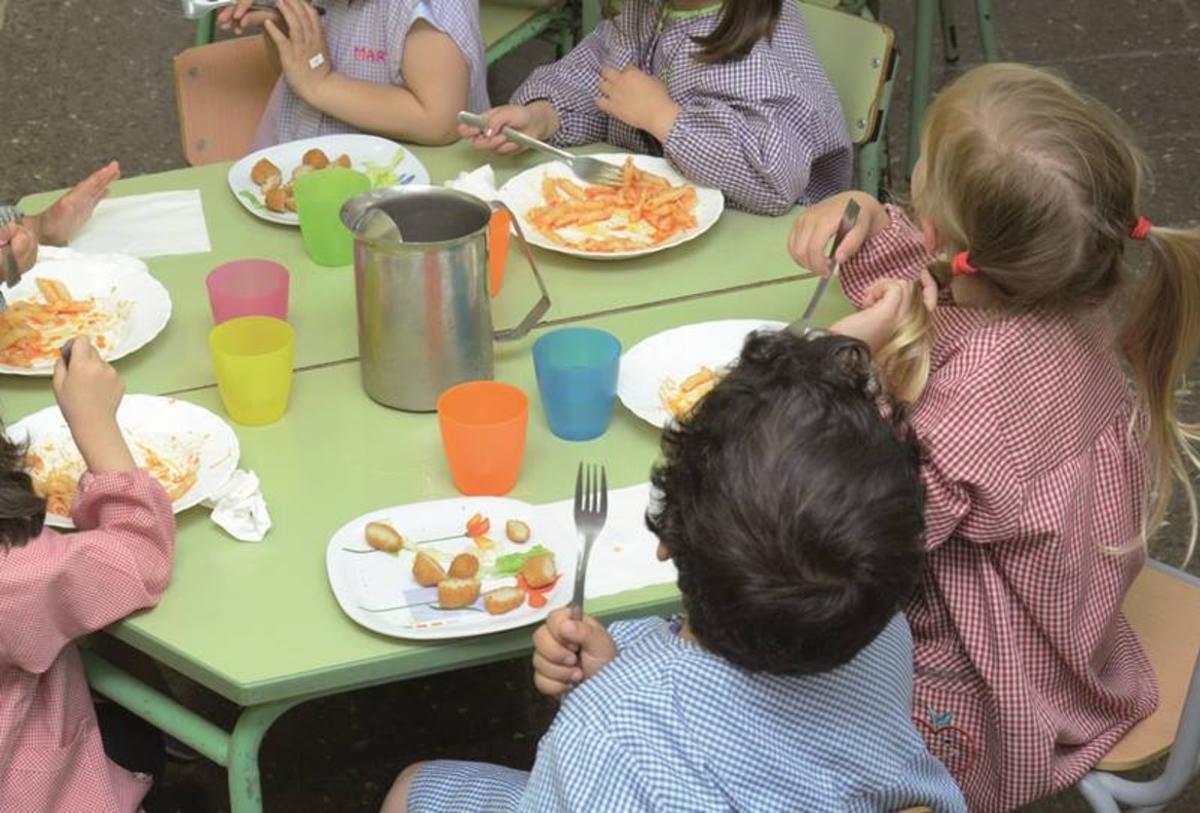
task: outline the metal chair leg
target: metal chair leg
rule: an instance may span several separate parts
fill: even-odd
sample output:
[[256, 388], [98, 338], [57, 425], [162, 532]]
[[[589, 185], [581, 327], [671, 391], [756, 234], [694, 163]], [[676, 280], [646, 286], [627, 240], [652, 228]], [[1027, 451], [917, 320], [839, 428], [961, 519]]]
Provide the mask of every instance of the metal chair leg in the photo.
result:
[[1095, 773], [1087, 775], [1078, 783], [1077, 787], [1081, 794], [1091, 807], [1094, 813], [1121, 813], [1118, 805], [1112, 795]]
[[991, 0], [976, 0], [976, 7], [977, 23], [984, 60], [988, 62], [995, 62], [999, 57], [998, 46], [993, 23]]
[[939, 14], [942, 31], [942, 43], [944, 60], [948, 63], [956, 63], [959, 58], [959, 52], [956, 19], [956, 0], [939, 0]]
[[912, 73], [907, 154], [907, 176], [911, 178], [912, 169], [918, 159], [920, 151], [920, 135], [924, 116], [930, 97], [932, 39], [935, 9], [933, 0], [916, 0], [915, 38]]
[[214, 41], [215, 19], [214, 12], [210, 12], [196, 21], [195, 45], [199, 46], [209, 44]]

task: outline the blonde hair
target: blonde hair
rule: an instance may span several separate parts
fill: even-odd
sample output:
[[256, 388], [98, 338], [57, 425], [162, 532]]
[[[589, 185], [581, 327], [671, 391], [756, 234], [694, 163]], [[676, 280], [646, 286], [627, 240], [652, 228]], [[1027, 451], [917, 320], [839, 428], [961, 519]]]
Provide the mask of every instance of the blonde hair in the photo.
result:
[[1191, 513], [1188, 558], [1196, 544], [1198, 511], [1187, 463], [1200, 467], [1190, 442], [1200, 439], [1200, 426], [1179, 422], [1176, 392], [1200, 346], [1200, 231], [1154, 227], [1147, 235], [1152, 261], [1141, 273], [1134, 273], [1126, 261], [1124, 247], [1141, 212], [1145, 161], [1126, 125], [1108, 108], [1049, 72], [1017, 64], [988, 64], [966, 73], [937, 96], [922, 127], [922, 156], [913, 176], [913, 201], [917, 216], [932, 222], [951, 251], [965, 250], [1003, 309], [1014, 310], [1046, 309], [1073, 312], [1114, 304], [1120, 294], [1126, 302], [1119, 340], [1146, 415], [1153, 479], [1143, 538], [1160, 525], [1170, 503], [1173, 479], [1182, 483]]

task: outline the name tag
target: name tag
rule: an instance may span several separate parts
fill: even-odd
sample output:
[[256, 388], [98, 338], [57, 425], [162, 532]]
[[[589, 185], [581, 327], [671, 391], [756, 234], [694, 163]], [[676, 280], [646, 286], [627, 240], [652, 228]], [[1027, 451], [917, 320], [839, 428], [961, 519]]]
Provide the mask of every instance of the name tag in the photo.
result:
[[353, 56], [356, 61], [371, 63], [373, 64], [386, 62], [386, 51], [382, 49], [374, 49], [362, 46], [355, 46], [353, 50]]

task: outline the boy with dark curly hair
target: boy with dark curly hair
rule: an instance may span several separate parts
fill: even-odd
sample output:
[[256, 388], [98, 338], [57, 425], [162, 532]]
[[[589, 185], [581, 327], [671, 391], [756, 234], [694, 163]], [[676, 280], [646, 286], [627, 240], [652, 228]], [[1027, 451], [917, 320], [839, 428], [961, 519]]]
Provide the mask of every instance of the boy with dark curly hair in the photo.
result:
[[660, 540], [658, 556], [675, 560], [685, 613], [672, 623], [655, 617], [614, 623], [607, 630], [592, 617], [573, 623], [565, 610], [554, 613], [534, 635], [536, 684], [547, 695], [566, 695], [561, 710], [541, 743], [532, 773], [477, 763], [441, 761], [412, 765], [402, 773], [384, 806], [385, 812], [438, 810], [755, 811], [810, 810], [893, 811], [920, 804], [941, 812], [967, 809], [946, 769], [929, 754], [911, 719], [912, 641], [900, 608], [917, 584], [923, 566], [921, 456], [901, 408], [884, 400], [864, 344], [844, 336], [801, 339], [784, 332], [751, 336], [738, 363], [683, 424], [667, 430], [652, 481], [659, 496], [646, 521]]

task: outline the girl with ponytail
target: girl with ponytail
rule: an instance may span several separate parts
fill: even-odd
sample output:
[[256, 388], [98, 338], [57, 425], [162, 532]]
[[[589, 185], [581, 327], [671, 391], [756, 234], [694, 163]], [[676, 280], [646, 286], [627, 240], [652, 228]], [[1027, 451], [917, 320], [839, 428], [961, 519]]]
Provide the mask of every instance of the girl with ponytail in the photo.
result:
[[[915, 643], [914, 715], [931, 748], [955, 774], [973, 811], [1007, 811], [1077, 782], [1133, 724], [1154, 710], [1158, 696], [1151, 666], [1121, 610], [1122, 599], [1144, 563], [1146, 540], [1161, 523], [1177, 481], [1191, 510], [1189, 556], [1196, 539], [1196, 501], [1188, 466], [1196, 464], [1197, 427], [1179, 422], [1176, 396], [1200, 343], [1200, 231], [1156, 226], [1145, 215], [1143, 158], [1126, 126], [1106, 107], [1048, 72], [1020, 65], [991, 64], [972, 70], [944, 90], [928, 112], [912, 186], [912, 215], [855, 192], [863, 209], [856, 227], [839, 248], [845, 292], [862, 309], [835, 327], [886, 353], [917, 308], [930, 308], [928, 342], [908, 345], [929, 350], [924, 358], [904, 357], [904, 385], [913, 401], [913, 424], [928, 452], [925, 468], [927, 572], [906, 609]], [[790, 247], [798, 263], [824, 273], [823, 250], [847, 201], [843, 194], [807, 211], [796, 223]], [[1149, 259], [1130, 262], [1132, 251]]]

